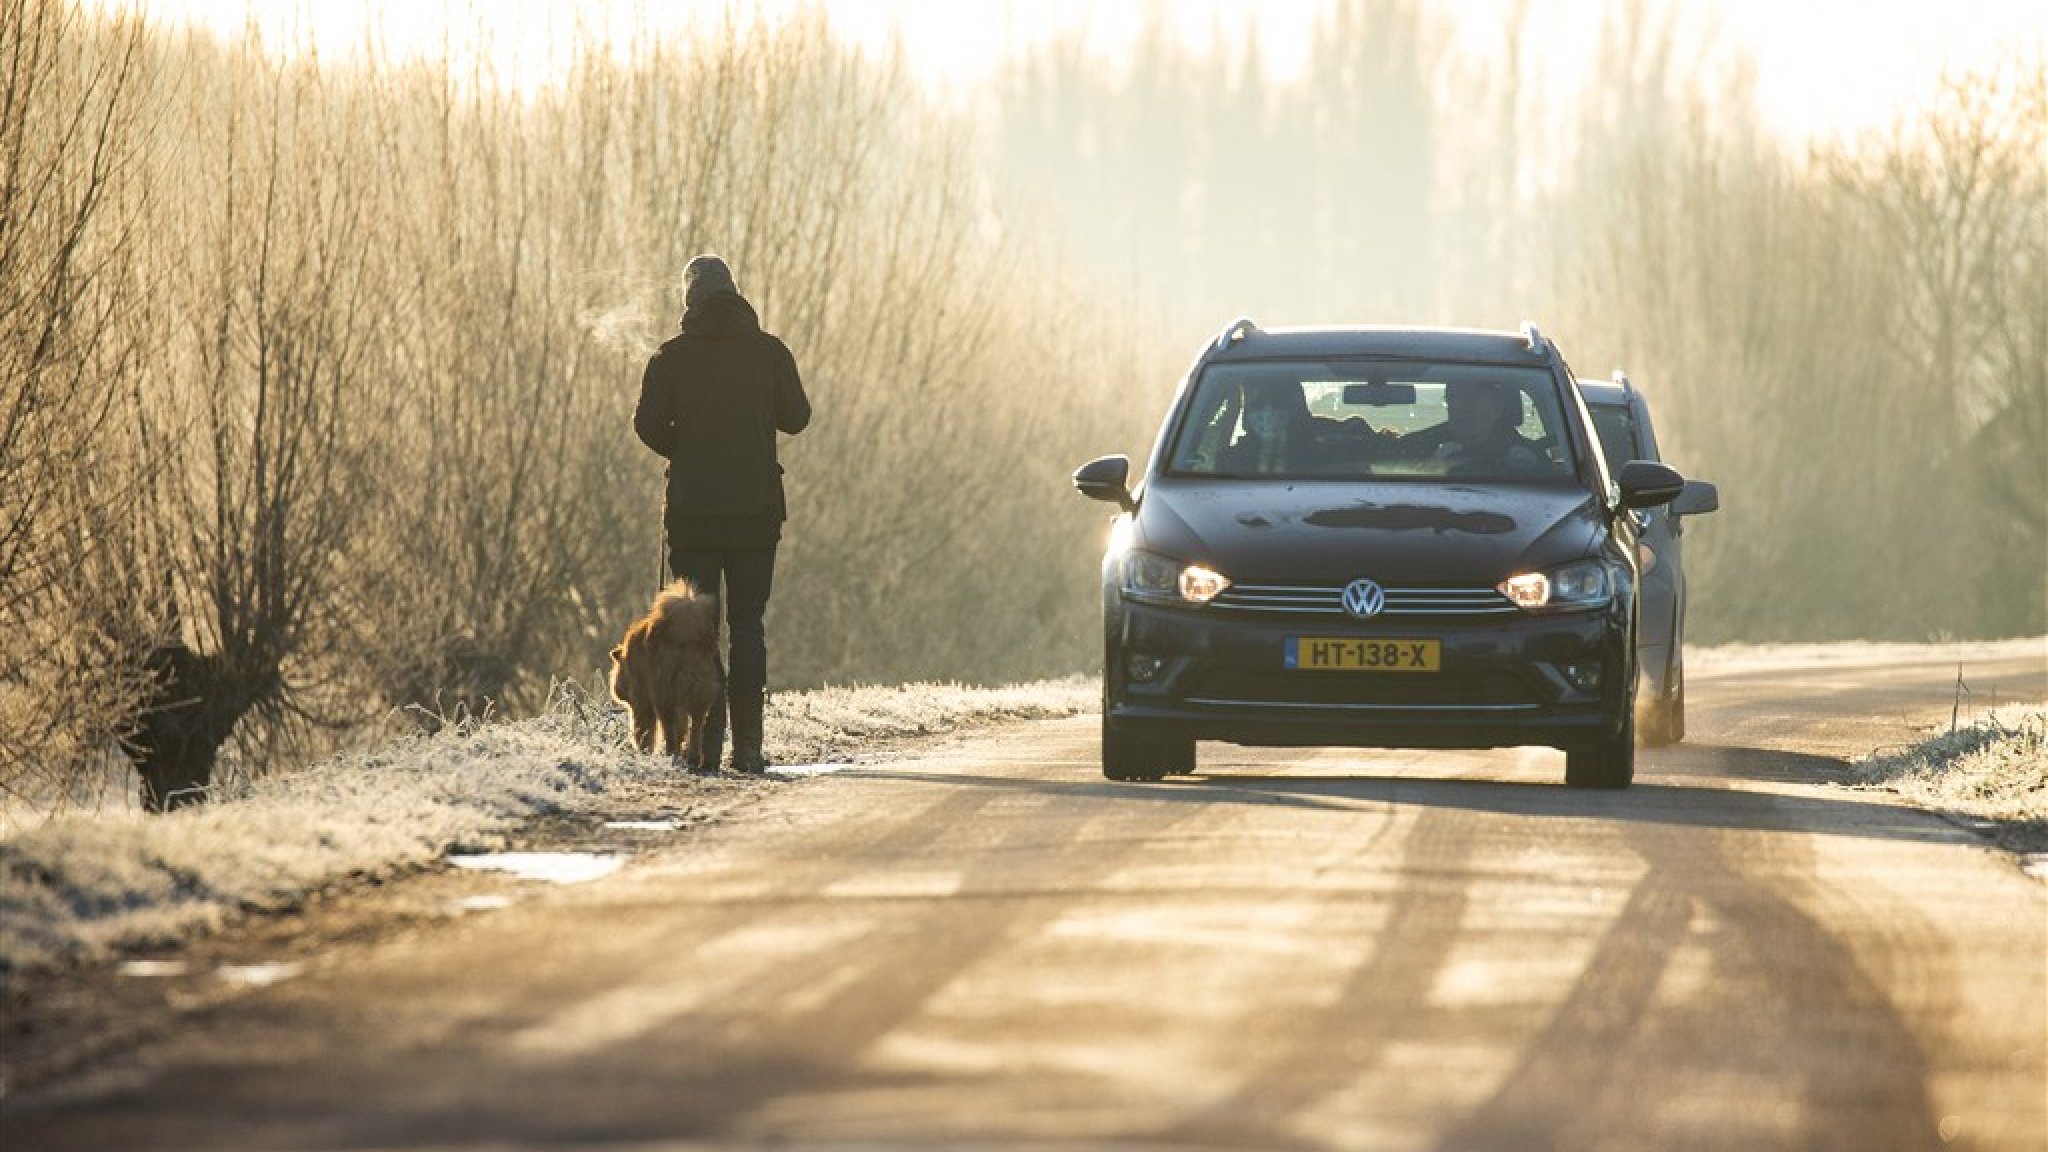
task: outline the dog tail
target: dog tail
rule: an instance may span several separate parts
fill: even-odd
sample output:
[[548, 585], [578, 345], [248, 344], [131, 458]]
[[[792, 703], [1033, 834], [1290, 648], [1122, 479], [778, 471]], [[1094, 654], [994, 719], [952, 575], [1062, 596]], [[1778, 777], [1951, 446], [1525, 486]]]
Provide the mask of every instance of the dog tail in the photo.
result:
[[678, 579], [667, 586], [657, 596], [653, 611], [655, 636], [659, 642], [675, 646], [710, 645], [716, 642], [718, 619], [718, 600], [714, 597], [700, 594], [690, 580]]

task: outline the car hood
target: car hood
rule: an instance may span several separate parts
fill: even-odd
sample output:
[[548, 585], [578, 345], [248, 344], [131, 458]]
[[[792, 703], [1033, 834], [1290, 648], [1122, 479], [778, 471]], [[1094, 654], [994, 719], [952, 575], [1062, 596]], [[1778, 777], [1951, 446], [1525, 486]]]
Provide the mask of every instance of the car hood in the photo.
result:
[[1209, 565], [1236, 581], [1341, 583], [1361, 576], [1396, 585], [1490, 586], [1512, 574], [1568, 562], [1590, 554], [1604, 529], [1603, 507], [1588, 492], [1572, 486], [1480, 485], [1427, 485], [1412, 483], [1181, 481], [1148, 485], [1137, 514], [1136, 546], [1177, 559]]

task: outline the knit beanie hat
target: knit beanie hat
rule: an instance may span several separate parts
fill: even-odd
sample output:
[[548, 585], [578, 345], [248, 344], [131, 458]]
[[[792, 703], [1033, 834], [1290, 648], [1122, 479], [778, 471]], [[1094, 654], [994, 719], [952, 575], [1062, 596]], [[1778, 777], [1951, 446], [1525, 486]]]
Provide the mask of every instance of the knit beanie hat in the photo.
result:
[[738, 292], [736, 283], [727, 264], [718, 255], [706, 254], [692, 259], [686, 268], [684, 275], [686, 308], [695, 307], [717, 292]]

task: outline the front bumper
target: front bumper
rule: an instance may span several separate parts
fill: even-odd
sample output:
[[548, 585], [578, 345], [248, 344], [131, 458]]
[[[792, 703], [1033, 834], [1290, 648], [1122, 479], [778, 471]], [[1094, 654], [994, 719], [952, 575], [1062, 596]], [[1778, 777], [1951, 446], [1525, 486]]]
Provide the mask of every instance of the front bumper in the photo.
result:
[[[1615, 732], [1632, 703], [1634, 674], [1626, 605], [1620, 599], [1606, 608], [1574, 613], [1363, 621], [1329, 614], [1285, 616], [1122, 602], [1110, 630], [1106, 672], [1108, 721], [1133, 735], [1217, 740], [1246, 745], [1436, 748], [1485, 748], [1530, 745], [1569, 747]], [[1303, 636], [1359, 636], [1392, 640], [1434, 639], [1442, 645], [1441, 670], [1427, 673], [1290, 671], [1283, 666], [1286, 640]]]

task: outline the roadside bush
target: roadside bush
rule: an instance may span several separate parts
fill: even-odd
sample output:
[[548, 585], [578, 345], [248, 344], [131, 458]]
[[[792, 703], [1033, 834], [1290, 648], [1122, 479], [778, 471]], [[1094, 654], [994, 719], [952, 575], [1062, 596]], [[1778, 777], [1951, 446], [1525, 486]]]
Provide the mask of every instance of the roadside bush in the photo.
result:
[[630, 432], [642, 365], [680, 315], [680, 269], [696, 251], [722, 251], [765, 321], [794, 348], [818, 412], [813, 431], [785, 445], [792, 512], [774, 607], [772, 687], [939, 678], [989, 684], [1087, 668], [1100, 514], [1073, 496], [1065, 474], [1087, 454], [1137, 444], [1169, 381], [1136, 382], [1136, 336], [1007, 231], [963, 141], [964, 123], [930, 105], [898, 67], [840, 44], [815, 13], [778, 22], [730, 15], [680, 39], [587, 44], [563, 81], [520, 93], [450, 62], [332, 61], [167, 29], [66, 1], [0, 0], [9, 88], [7, 210], [0, 234], [2, 417], [0, 596], [0, 788], [40, 805], [70, 802], [118, 744], [135, 757], [151, 805], [165, 807], [340, 743], [362, 721], [392, 711], [425, 718], [537, 707], [554, 675], [590, 672], [658, 584], [661, 466]]

